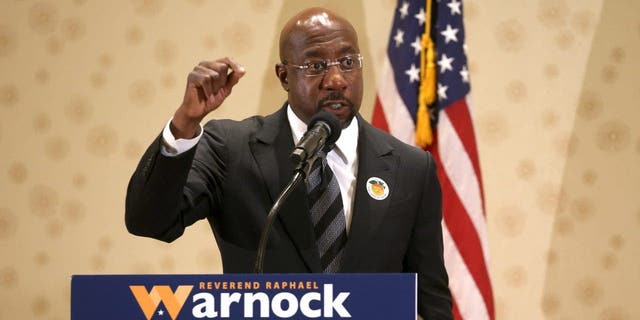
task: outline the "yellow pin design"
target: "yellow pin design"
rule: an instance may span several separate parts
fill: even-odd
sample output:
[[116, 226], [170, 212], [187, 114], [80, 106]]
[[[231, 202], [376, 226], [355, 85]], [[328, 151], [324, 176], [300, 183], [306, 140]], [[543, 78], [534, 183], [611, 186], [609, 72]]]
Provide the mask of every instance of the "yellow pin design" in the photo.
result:
[[386, 182], [380, 178], [376, 177], [372, 177], [367, 180], [366, 187], [368, 193], [373, 199], [378, 200], [383, 200], [387, 198], [389, 194], [389, 188]]

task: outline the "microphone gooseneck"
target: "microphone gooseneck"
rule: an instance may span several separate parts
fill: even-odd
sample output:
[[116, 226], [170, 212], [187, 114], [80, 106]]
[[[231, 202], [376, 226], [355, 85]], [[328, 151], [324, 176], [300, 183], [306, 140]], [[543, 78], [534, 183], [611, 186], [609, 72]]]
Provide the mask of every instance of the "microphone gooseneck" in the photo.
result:
[[305, 180], [307, 172], [318, 156], [320, 151], [328, 152], [332, 149], [334, 144], [338, 139], [341, 133], [341, 128], [339, 120], [333, 115], [325, 111], [320, 111], [310, 119], [307, 131], [300, 140], [293, 151], [290, 157], [292, 161], [296, 164], [293, 177], [277, 198], [268, 214], [266, 223], [261, 235], [254, 265], [254, 273], [263, 273], [264, 258], [269, 235], [273, 223], [282, 205], [291, 193], [299, 184]]

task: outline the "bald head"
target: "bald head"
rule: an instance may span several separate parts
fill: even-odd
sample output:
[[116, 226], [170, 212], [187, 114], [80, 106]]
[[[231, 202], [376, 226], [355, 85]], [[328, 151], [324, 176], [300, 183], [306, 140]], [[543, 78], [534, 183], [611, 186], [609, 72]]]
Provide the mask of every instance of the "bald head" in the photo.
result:
[[[276, 64], [275, 68], [276, 74], [283, 88], [287, 91], [288, 102], [296, 116], [306, 123], [320, 110], [324, 110], [336, 116], [344, 127], [348, 125], [359, 110], [362, 98], [362, 59], [355, 30], [347, 20], [333, 12], [323, 8], [311, 8], [302, 11], [294, 16], [285, 24], [280, 37], [280, 55], [281, 63]], [[309, 72], [308, 68], [312, 68], [324, 65], [323, 73]]]
[[345, 31], [353, 37], [355, 46], [357, 47], [357, 33], [349, 21], [334, 12], [324, 8], [316, 7], [306, 9], [298, 13], [288, 20], [280, 33], [279, 46], [280, 61], [291, 60], [291, 51], [297, 49], [300, 43], [306, 40], [314, 40], [309, 37], [330, 37], [340, 31]]

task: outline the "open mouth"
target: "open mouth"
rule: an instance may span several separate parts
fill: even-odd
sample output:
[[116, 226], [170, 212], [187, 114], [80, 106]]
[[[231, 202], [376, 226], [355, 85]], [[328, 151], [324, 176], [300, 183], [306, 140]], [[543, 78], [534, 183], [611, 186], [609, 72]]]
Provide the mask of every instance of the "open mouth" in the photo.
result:
[[344, 106], [342, 103], [331, 103], [325, 106], [333, 110], [336, 110]]
[[343, 95], [338, 92], [331, 92], [330, 94], [319, 101], [318, 105], [319, 109], [324, 109], [332, 113], [340, 118], [347, 116], [351, 113], [354, 108], [353, 103]]
[[322, 107], [328, 108], [332, 110], [337, 110], [343, 107], [349, 106], [348, 105], [348, 103], [344, 101], [328, 101], [324, 103], [323, 102]]

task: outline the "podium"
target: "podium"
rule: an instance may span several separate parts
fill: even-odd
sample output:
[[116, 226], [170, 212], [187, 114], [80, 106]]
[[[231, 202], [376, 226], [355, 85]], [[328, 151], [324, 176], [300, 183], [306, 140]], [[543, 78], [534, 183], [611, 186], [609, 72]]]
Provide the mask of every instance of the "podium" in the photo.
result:
[[149, 320], [212, 319], [345, 319], [416, 319], [417, 297], [417, 275], [404, 274], [233, 274], [211, 275], [73, 275], [71, 281], [71, 320], [96, 319], [145, 319]]

